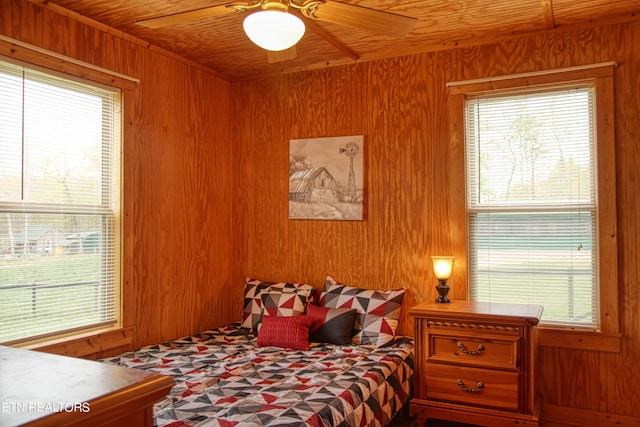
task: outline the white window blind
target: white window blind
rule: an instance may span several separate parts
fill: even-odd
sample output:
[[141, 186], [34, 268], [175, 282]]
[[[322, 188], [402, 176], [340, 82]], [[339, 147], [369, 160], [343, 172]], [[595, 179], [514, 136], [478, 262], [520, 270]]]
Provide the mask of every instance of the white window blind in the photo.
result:
[[120, 120], [120, 95], [117, 91], [69, 80], [13, 64], [0, 61], [0, 342], [11, 342], [81, 329], [116, 324], [119, 320], [119, 238], [120, 185], [119, 180]]
[[596, 206], [594, 89], [588, 87], [547, 89], [543, 92], [469, 97], [465, 103], [467, 191], [469, 239], [469, 266], [470, 300], [539, 304], [544, 306], [542, 323], [594, 329], [598, 327], [597, 221]]

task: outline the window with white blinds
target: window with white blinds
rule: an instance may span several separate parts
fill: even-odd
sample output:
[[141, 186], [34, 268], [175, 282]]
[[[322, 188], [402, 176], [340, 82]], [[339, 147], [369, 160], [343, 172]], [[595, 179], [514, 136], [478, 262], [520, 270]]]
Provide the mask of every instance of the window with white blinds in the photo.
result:
[[472, 96], [467, 97], [465, 107], [466, 164], [469, 241], [469, 284], [470, 300], [539, 304], [544, 306], [542, 323], [594, 329], [598, 328], [598, 263], [595, 134], [595, 90], [587, 85], [580, 87], [545, 89], [544, 91]]
[[0, 61], [0, 343], [13, 342], [119, 323], [120, 313], [119, 220], [120, 206], [120, 91], [70, 80], [10, 63]]

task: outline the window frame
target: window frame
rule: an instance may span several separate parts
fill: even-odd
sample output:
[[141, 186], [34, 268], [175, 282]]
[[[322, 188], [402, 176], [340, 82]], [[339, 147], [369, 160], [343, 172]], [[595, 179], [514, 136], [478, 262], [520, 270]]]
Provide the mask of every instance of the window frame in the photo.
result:
[[[616, 193], [615, 166], [614, 78], [615, 62], [495, 77], [490, 78], [449, 83], [450, 145], [453, 152], [466, 153], [464, 107], [467, 96], [489, 95], [497, 93], [552, 89], [573, 84], [590, 85], [595, 89], [596, 183], [596, 192], [598, 224], [597, 229], [599, 255], [598, 260], [599, 281], [598, 286], [598, 302], [600, 313], [600, 328], [594, 331], [558, 326], [539, 326], [538, 331], [539, 344], [544, 346], [563, 347], [615, 352], [621, 351], [621, 337], [619, 325]], [[458, 191], [462, 199], [455, 204], [457, 213], [456, 218], [467, 225], [468, 217], [466, 195]], [[458, 167], [454, 181], [467, 188], [466, 167]], [[469, 230], [465, 231], [465, 244], [468, 252]], [[468, 271], [463, 273], [466, 282]], [[465, 289], [468, 299], [468, 288]]]
[[131, 184], [124, 178], [133, 174], [132, 165], [124, 161], [133, 154], [135, 95], [134, 91], [138, 88], [138, 79], [90, 64], [0, 35], [0, 59], [66, 78], [86, 83], [110, 87], [121, 90], [121, 121], [120, 150], [117, 154], [120, 162], [120, 172], [117, 183], [120, 187], [120, 210], [119, 214], [120, 230], [118, 254], [120, 268], [119, 287], [120, 300], [119, 304], [120, 320], [117, 325], [91, 328], [50, 336], [44, 339], [25, 340], [12, 346], [77, 357], [84, 357], [98, 354], [103, 351], [132, 344], [135, 331], [133, 324], [135, 307], [130, 304], [134, 297], [132, 287], [128, 285], [133, 283], [133, 272], [131, 268], [133, 264], [133, 224], [127, 220], [134, 204], [125, 195]]

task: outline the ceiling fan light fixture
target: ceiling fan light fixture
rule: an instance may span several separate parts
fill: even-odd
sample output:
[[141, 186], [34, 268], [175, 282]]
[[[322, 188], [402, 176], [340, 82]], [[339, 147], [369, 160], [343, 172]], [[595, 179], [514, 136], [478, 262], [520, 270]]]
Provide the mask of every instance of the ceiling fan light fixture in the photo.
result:
[[272, 51], [279, 51], [287, 49], [295, 45], [302, 37], [305, 31], [305, 26], [301, 19], [287, 12], [276, 10], [263, 10], [250, 14], [245, 18], [243, 23], [244, 31], [252, 42], [264, 49]]

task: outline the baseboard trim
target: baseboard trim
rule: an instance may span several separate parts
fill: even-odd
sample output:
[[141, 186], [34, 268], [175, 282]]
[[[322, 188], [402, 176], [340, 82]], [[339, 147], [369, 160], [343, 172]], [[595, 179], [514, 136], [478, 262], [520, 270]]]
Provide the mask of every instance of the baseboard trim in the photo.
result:
[[542, 426], [547, 427], [622, 427], [633, 427], [640, 426], [640, 417], [634, 417], [594, 411], [580, 409], [555, 405], [543, 405], [542, 410]]

